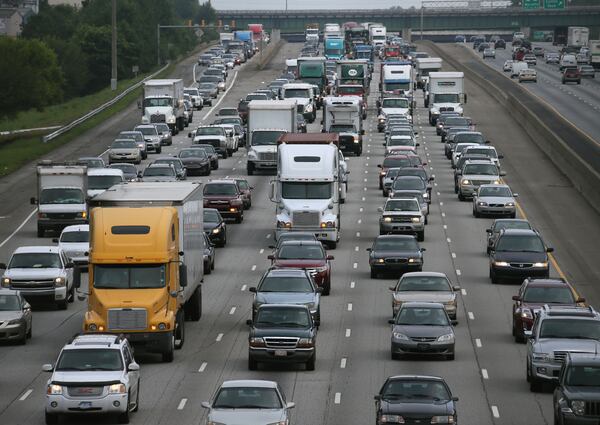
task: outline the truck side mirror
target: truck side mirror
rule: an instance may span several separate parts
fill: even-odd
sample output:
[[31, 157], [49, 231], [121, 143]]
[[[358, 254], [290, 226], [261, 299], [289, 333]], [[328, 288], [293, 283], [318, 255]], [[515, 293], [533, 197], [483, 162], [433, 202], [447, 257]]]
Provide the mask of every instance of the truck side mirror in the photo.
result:
[[464, 97], [464, 103], [467, 104], [467, 95], [465, 92]]
[[192, 136], [192, 132], [189, 132], [188, 134], [188, 138], [191, 138]]
[[180, 265], [179, 263], [179, 276], [180, 286], [183, 288], [187, 286], [187, 267], [185, 264], [181, 263]]
[[361, 131], [361, 135], [365, 135], [365, 131], [363, 128]]
[[81, 285], [81, 268], [79, 267], [75, 267], [73, 271], [73, 285], [75, 289], [79, 289]]
[[142, 109], [142, 105], [140, 101], [138, 101], [137, 104], [137, 108], [141, 110]]
[[35, 197], [31, 197], [30, 200], [30, 204], [33, 205], [37, 205], [37, 199]]

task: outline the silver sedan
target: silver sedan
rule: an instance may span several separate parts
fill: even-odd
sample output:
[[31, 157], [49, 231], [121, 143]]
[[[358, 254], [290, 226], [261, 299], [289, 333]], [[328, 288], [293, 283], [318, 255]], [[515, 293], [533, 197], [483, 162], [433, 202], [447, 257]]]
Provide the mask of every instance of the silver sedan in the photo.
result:
[[480, 186], [473, 198], [473, 215], [480, 218], [482, 215], [505, 216], [512, 218], [516, 218], [516, 203], [515, 198], [519, 195], [515, 193], [513, 194], [509, 186], [501, 184], [500, 185], [490, 184]]
[[31, 337], [32, 331], [32, 318], [31, 307], [17, 291], [1, 289], [0, 292], [0, 340], [16, 341], [21, 344], [25, 344], [27, 339]]

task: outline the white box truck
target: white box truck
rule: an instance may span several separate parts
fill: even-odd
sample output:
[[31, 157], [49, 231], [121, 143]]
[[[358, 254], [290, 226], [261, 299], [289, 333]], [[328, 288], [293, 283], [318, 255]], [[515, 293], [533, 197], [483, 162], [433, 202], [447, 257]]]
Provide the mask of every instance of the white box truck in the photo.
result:
[[65, 163], [54, 163], [50, 161], [42, 161], [37, 166], [37, 196], [30, 199], [31, 204], [38, 206], [37, 225], [37, 237], [43, 237], [47, 229], [59, 232], [65, 227], [71, 225], [84, 224], [88, 222], [87, 197], [87, 167], [83, 166]]
[[386, 43], [386, 28], [382, 25], [369, 25], [369, 42], [375, 49], [382, 48]]
[[142, 124], [166, 123], [170, 128], [174, 135], [185, 128], [185, 124], [183, 98], [184, 100], [184, 85], [182, 79], [157, 79], [145, 82], [143, 88], [143, 100], [139, 107], [143, 110], [142, 120]]
[[430, 72], [437, 72], [441, 70], [442, 66], [442, 58], [437, 58], [431, 57], [429, 58], [416, 58], [416, 64], [415, 68], [416, 76], [416, 84], [417, 88], [423, 89], [427, 87]]
[[568, 46], [574, 46], [581, 47], [588, 46], [589, 42], [589, 28], [585, 27], [578, 27], [573, 26], [569, 27], [568, 26], [567, 43]]
[[336, 248], [340, 237], [340, 192], [338, 135], [333, 133], [286, 133], [279, 139], [278, 154], [277, 178], [271, 182], [270, 198], [276, 205], [276, 238], [286, 232], [310, 232], [332, 249]]
[[362, 153], [363, 137], [364, 133], [361, 108], [362, 97], [342, 96], [344, 97], [330, 97], [324, 97], [323, 108], [323, 131], [327, 133], [337, 133], [339, 136], [339, 149], [345, 153], [352, 153], [359, 157]]
[[275, 170], [277, 167], [277, 141], [282, 134], [289, 132], [293, 133], [297, 131], [297, 105], [294, 99], [286, 100], [252, 100], [248, 105], [247, 156], [247, 171], [248, 175], [252, 175], [257, 170]]
[[600, 69], [600, 40], [590, 40], [589, 44], [590, 52], [591, 65], [597, 70]]
[[441, 112], [450, 111], [457, 112], [462, 115], [463, 113], [463, 104], [467, 104], [467, 97], [464, 87], [464, 72], [430, 72], [429, 77], [428, 91], [426, 94], [425, 103], [425, 107], [429, 107], [429, 120], [431, 125], [435, 125], [437, 119]]

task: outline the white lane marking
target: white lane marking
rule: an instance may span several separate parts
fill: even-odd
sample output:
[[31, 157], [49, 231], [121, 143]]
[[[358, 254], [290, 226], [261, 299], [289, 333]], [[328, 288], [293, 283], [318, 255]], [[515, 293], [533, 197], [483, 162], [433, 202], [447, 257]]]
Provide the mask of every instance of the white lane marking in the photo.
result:
[[340, 404], [341, 402], [341, 393], [337, 392], [336, 394], [335, 392], [334, 403], [336, 404]]
[[367, 191], [369, 189], [366, 187], [364, 187], [364, 191]]
[[360, 237], [360, 232], [356, 232], [356, 237]]
[[347, 308], [348, 311], [352, 311], [353, 309], [353, 305], [352, 303], [348, 303]]
[[345, 332], [345, 337], [350, 337], [351, 335], [351, 329], [347, 328]]
[[31, 393], [33, 392], [33, 389], [28, 389], [19, 399], [19, 401], [23, 401], [28, 398]]
[[262, 254], [264, 253], [264, 249], [260, 249], [259, 253]]
[[439, 202], [440, 206], [443, 206], [443, 202]]
[[500, 416], [499, 411], [497, 406], [493, 405], [494, 406], [491, 406], [492, 413], [495, 419], [496, 418], [500, 418]]
[[356, 269], [357, 269], [358, 265], [356, 262], [354, 263], [353, 264], [353, 268]]
[[236, 308], [235, 306], [231, 308], [229, 312], [230, 316], [231, 315], [235, 314]]
[[447, 229], [447, 225], [444, 224], [443, 227], [445, 229]]
[[461, 276], [461, 270], [460, 269], [456, 269], [456, 272], [457, 276]]
[[247, 289], [247, 285], [246, 284], [242, 285], [241, 290], [241, 291], [245, 291]]
[[204, 370], [205, 370], [207, 366], [207, 362], [203, 362], [198, 370], [198, 372], [204, 372]]
[[346, 358], [342, 358], [340, 362], [340, 368], [344, 369], [345, 368], [346, 368], [347, 359]]
[[255, 271], [257, 267], [256, 265], [253, 265], [251, 269], [253, 271]]
[[438, 196], [440, 196], [440, 192], [438, 192], [440, 191], [436, 192]]
[[356, 252], [360, 251], [359, 250], [359, 246], [356, 246], [355, 249]]
[[452, 252], [451, 255], [454, 260], [456, 257], [456, 253]]
[[31, 218], [36, 214], [37, 210], [37, 208], [32, 211], [16, 229], [1, 243], [0, 244], [0, 248], [3, 246], [20, 231]]
[[363, 206], [362, 208], [361, 206], [359, 209], [359, 212], [363, 212], [364, 210]]
[[361, 224], [362, 223], [362, 219], [358, 219], [357, 222], [357, 224]]
[[441, 213], [442, 217], [445, 217], [447, 215], [443, 212]]
[[464, 289], [461, 289], [461, 294], [464, 296], [468, 295], [467, 294], [467, 293], [466, 289], [462, 288]]
[[216, 341], [219, 342], [221, 341], [224, 335], [223, 333], [219, 333], [216, 338]]
[[350, 288], [353, 288], [351, 289], [355, 288], [355, 281], [351, 281], [350, 284]]
[[234, 167], [233, 166], [232, 171], [235, 171], [237, 169]]
[[477, 338], [476, 337], [475, 342], [477, 348], [481, 348], [482, 346], [482, 344], [481, 339]]
[[451, 239], [449, 238], [447, 238], [447, 242], [450, 243], [451, 243]]
[[481, 369], [481, 371], [483, 379], [489, 379], [489, 377], [487, 369]]
[[182, 398], [177, 408], [179, 410], [183, 410], [186, 404], [188, 399], [186, 398]]
[[468, 316], [470, 320], [474, 320], [475, 317], [474, 316], [473, 312], [468, 312]]
[[238, 72], [236, 72], [228, 88], [222, 93], [221, 97], [217, 102], [207, 113], [202, 119], [203, 121], [207, 119], [207, 118], [212, 112], [223, 100], [226, 96], [229, 91], [233, 86], [238, 74]]
[[364, 201], [365, 201], [366, 198], [364, 197], [363, 196], [361, 200]]
[[367, 182], [369, 180], [366, 178], [364, 178], [364, 182]]
[[272, 236], [271, 235], [270, 233], [266, 235], [267, 240], [268, 239]]
[[365, 170], [365, 174], [368, 174], [368, 170]]

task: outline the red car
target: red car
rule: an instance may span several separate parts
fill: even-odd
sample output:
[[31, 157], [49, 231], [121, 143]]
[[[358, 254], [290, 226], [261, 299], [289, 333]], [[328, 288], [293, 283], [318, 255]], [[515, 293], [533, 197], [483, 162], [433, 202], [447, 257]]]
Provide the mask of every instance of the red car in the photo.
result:
[[531, 330], [535, 316], [537, 310], [541, 309], [546, 304], [553, 305], [576, 306], [576, 305], [585, 306], [585, 299], [579, 296], [575, 289], [567, 282], [562, 279], [537, 279], [527, 278], [523, 282], [519, 290], [518, 295], [511, 297], [514, 301], [513, 308], [513, 318], [512, 333], [516, 342], [525, 342], [524, 330]]
[[272, 266], [278, 268], [301, 268], [310, 270], [312, 276], [317, 286], [323, 288], [323, 295], [329, 295], [331, 288], [331, 261], [335, 258], [331, 255], [327, 255], [321, 242], [317, 241], [306, 241], [290, 240], [280, 244], [274, 253], [268, 257], [272, 262]]
[[242, 178], [235, 178], [239, 190], [242, 196], [243, 201], [244, 209], [250, 209], [252, 204], [252, 190], [255, 188], [252, 186], [250, 186], [247, 180]]
[[214, 208], [219, 211], [223, 218], [233, 218], [237, 224], [243, 222], [243, 214], [244, 208], [242, 195], [235, 180], [229, 179], [211, 180], [205, 184], [203, 193], [204, 197], [204, 208]]

